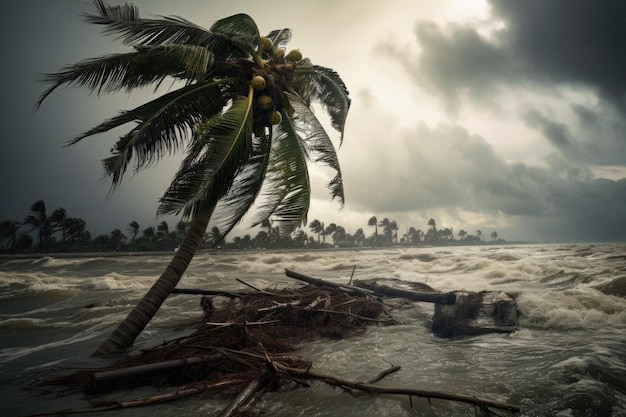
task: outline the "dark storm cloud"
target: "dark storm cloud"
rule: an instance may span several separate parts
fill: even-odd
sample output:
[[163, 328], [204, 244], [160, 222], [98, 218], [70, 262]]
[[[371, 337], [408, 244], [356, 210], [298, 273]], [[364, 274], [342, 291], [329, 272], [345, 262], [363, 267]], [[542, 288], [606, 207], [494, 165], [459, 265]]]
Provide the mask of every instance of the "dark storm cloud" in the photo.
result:
[[419, 53], [411, 54], [392, 45], [385, 45], [378, 50], [388, 52], [391, 58], [401, 63], [421, 88], [440, 98], [448, 110], [453, 112], [462, 106], [498, 112], [503, 112], [503, 101], [515, 103], [505, 116], [516, 118], [541, 133], [561, 156], [578, 158], [584, 163], [602, 166], [626, 166], [626, 54], [622, 45], [626, 37], [626, 1], [600, 1], [536, 0], [512, 1], [490, 0], [491, 14], [489, 21], [440, 24], [422, 21], [417, 23], [415, 33]]
[[442, 27], [431, 22], [418, 22], [415, 32], [421, 51], [417, 63], [405, 62], [425, 87], [436, 90], [449, 100], [455, 100], [462, 92], [467, 92], [475, 98], [484, 98], [504, 85], [534, 84], [538, 86], [561, 85], [583, 86], [593, 89], [611, 103], [626, 111], [626, 55], [623, 50], [623, 43], [626, 38], [626, 1], [602, 1], [536, 0], [512, 1], [490, 0], [493, 15], [491, 23], [502, 21], [504, 27], [493, 29], [489, 37], [483, 36], [475, 25], [451, 24]]
[[418, 24], [415, 31], [421, 49], [422, 49], [417, 67], [410, 69], [426, 89], [443, 95], [449, 108], [455, 108], [460, 97], [463, 93], [467, 93], [474, 99], [481, 101], [489, 101], [489, 97], [498, 91], [500, 84], [509, 80], [514, 72], [509, 63], [505, 52], [497, 46], [480, 36], [473, 28], [460, 26], [452, 26], [445, 30], [430, 22], [423, 22]]
[[521, 1], [499, 0], [490, 0], [493, 13], [504, 20], [508, 26], [499, 37], [503, 48], [512, 52], [521, 61], [522, 65], [538, 77], [545, 77], [547, 82], [570, 83], [582, 84], [597, 89], [602, 96], [624, 109], [626, 94], [626, 55], [624, 51], [624, 41], [626, 37], [626, 2], [619, 0], [527, 0]]
[[[560, 158], [547, 168], [534, 167], [523, 163], [510, 163], [496, 153], [490, 144], [478, 135], [473, 135], [459, 125], [441, 124], [434, 128], [420, 124], [413, 129], [398, 134], [397, 144], [404, 152], [399, 156], [394, 149], [363, 151], [359, 164], [362, 168], [349, 167], [349, 171], [368, 176], [369, 182], [357, 182], [348, 177], [351, 204], [360, 209], [368, 208], [374, 213], [398, 213], [418, 211], [429, 217], [456, 211], [470, 212], [483, 218], [505, 217], [508, 224], [506, 231], [495, 225], [484, 224], [480, 227], [497, 228], [511, 238], [545, 241], [621, 241], [625, 232], [622, 218], [626, 208], [626, 180], [590, 180], [584, 172], [576, 174], [577, 167]], [[364, 167], [373, 167], [373, 160], [386, 161], [377, 171], [378, 175], [372, 176], [363, 171]], [[456, 227], [467, 228], [472, 226], [460, 223]]]

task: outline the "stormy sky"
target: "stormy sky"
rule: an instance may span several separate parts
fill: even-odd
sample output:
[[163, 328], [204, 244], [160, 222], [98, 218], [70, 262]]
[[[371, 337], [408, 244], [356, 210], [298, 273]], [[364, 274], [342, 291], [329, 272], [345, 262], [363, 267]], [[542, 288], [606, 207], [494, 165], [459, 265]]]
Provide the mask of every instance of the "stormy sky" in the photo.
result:
[[[205, 27], [223, 17], [242, 12], [253, 16], [262, 34], [286, 26], [295, 33], [289, 46], [299, 49], [315, 63], [337, 70], [351, 91], [352, 103], [342, 147], [338, 151], [345, 185], [346, 205], [341, 211], [324, 187], [332, 173], [312, 168], [313, 198], [309, 219], [342, 225], [350, 234], [360, 227], [371, 234], [367, 222], [371, 215], [397, 221], [401, 232], [411, 226], [425, 231], [430, 217], [443, 227], [489, 236], [494, 230], [503, 239], [544, 242], [601, 242], [626, 241], [626, 56], [623, 45], [626, 40], [626, 2], [619, 0], [440, 0], [388, 0], [383, 2], [356, 0], [323, 0], [281, 3], [276, 7], [267, 7], [267, 2], [248, 1], [136, 0], [141, 16], [178, 15]], [[107, 118], [150, 99], [152, 90], [98, 97], [71, 87], [58, 90], [35, 112], [33, 106], [45, 88], [39, 76], [86, 58], [128, 49], [80, 19], [81, 14], [94, 10], [88, 0], [21, 1], [0, 4], [2, 20], [2, 147], [0, 153], [0, 220], [24, 220], [32, 203], [43, 198], [50, 213], [58, 207], [66, 208], [68, 216], [84, 218], [93, 236], [118, 228], [125, 231], [132, 220], [144, 228], [166, 219], [172, 228], [178, 218], [156, 218], [157, 200], [168, 185], [182, 157], [178, 154], [127, 179], [112, 196], [100, 163], [121, 132], [98, 135], [66, 149], [65, 142]], [[246, 218], [230, 237], [252, 232]]]

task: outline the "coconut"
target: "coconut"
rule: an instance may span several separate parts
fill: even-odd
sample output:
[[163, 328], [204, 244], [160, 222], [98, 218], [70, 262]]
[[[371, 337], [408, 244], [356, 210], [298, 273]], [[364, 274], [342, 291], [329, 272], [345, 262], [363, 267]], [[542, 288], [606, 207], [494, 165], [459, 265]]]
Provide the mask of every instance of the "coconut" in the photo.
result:
[[265, 89], [267, 84], [265, 78], [259, 75], [257, 75], [251, 80], [251, 84], [254, 89], [260, 91]]
[[272, 103], [272, 98], [266, 95], [262, 95], [258, 97], [257, 102], [256, 102], [258, 107], [263, 110], [267, 110], [271, 107]]
[[275, 49], [275, 56], [276, 60], [282, 60], [285, 56], [285, 49], [283, 48], [279, 48]]
[[293, 49], [287, 54], [286, 58], [288, 61], [297, 62], [301, 60], [302, 60], [303, 57], [302, 54], [299, 49]]
[[269, 51], [273, 48], [273, 44], [272, 40], [266, 37], [261, 37], [260, 40], [260, 46], [262, 51], [267, 52], [265, 51]]
[[274, 111], [272, 114], [270, 119], [272, 124], [274, 125], [279, 124], [282, 122], [282, 116], [280, 112]]

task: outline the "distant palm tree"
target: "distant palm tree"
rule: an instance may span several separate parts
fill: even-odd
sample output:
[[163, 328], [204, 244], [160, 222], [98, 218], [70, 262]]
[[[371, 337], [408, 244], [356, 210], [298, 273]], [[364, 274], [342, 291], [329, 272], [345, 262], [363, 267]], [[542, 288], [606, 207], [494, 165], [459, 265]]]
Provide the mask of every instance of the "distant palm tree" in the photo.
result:
[[317, 234], [318, 238], [318, 243], [320, 243], [320, 236], [323, 236], [325, 242], [325, 236], [324, 232], [325, 226], [324, 228], [324, 223], [319, 221], [320, 220], [314, 219], [309, 225], [309, 227], [312, 232]]
[[342, 243], [346, 240], [346, 232], [344, 227], [338, 225], [335, 229], [331, 236], [335, 245], [338, 245]]
[[26, 217], [22, 224], [30, 228], [30, 231], [38, 230], [38, 239], [40, 252], [46, 249], [48, 241], [51, 235], [51, 224], [46, 212], [46, 206], [44, 200], [39, 200], [31, 205], [31, 214]]
[[85, 220], [79, 218], [71, 217], [66, 219], [65, 223], [66, 227], [65, 236], [66, 234], [67, 241], [70, 245], [74, 245], [78, 240], [82, 246], [85, 242], [90, 240], [90, 236], [86, 230], [86, 224]]
[[467, 234], [467, 232], [463, 229], [462, 229], [458, 232], [458, 236], [460, 236], [461, 240], [463, 240]]
[[181, 167], [160, 200], [159, 214], [181, 213], [190, 225], [185, 239], [164, 272], [140, 302], [94, 354], [121, 352], [130, 347], [178, 283], [203, 240], [210, 221], [214, 221], [225, 236], [250, 209], [262, 189], [268, 192], [253, 221], [255, 226], [270, 218], [285, 237], [305, 221], [310, 202], [311, 189], [307, 165], [308, 159], [329, 166], [337, 173], [328, 185], [333, 198], [344, 199], [341, 172], [333, 143], [311, 109], [312, 103], [318, 103], [329, 113], [331, 126], [339, 132], [341, 141], [350, 103], [347, 88], [337, 73], [331, 69], [315, 65], [298, 52], [282, 54], [292, 35], [290, 29], [274, 30], [262, 39], [255, 22], [248, 15], [239, 14], [216, 21], [208, 30], [179, 17], [140, 19], [137, 7], [129, 4], [110, 7], [101, 0], [95, 0], [96, 13], [85, 15], [87, 22], [103, 26], [106, 32], [134, 46], [134, 50], [79, 62], [43, 79], [52, 86], [42, 94], [37, 106], [61, 85], [79, 85], [93, 92], [116, 92], [161, 85], [168, 77], [176, 82], [173, 90], [145, 104], [121, 113], [73, 139], [70, 144], [130, 123], [134, 123], [112, 148], [112, 155], [103, 160], [105, 171], [110, 177], [114, 188], [120, 184], [128, 166], [140, 170], [181, 149], [186, 152]]
[[354, 244], [357, 246], [363, 246], [365, 241], [365, 236], [364, 231], [362, 228], [358, 228], [354, 234], [353, 237]]
[[5, 246], [9, 250], [15, 250], [18, 233], [21, 226], [20, 222], [13, 220], [4, 220], [0, 225], [0, 247]]
[[479, 240], [481, 240], [482, 232], [480, 229], [476, 231], [476, 236], [477, 236]]
[[334, 223], [330, 223], [324, 230], [324, 235], [331, 236], [336, 231], [337, 227], [338, 226]]
[[63, 246], [66, 242], [66, 224], [68, 217], [65, 209], [60, 207], [59, 207], [50, 215], [49, 219], [51, 227], [51, 232], [53, 233], [61, 231], [61, 240]]
[[385, 218], [378, 223], [378, 227], [382, 227], [384, 239], [384, 243], [391, 244], [392, 240], [393, 233], [390, 220], [387, 218]]
[[139, 234], [140, 226], [137, 221], [132, 221], [129, 225], [128, 230], [131, 234], [131, 242], [135, 243], [134, 242], [135, 240], [137, 235]]
[[110, 238], [109, 242], [111, 251], [112, 250], [117, 251], [121, 249], [121, 246], [124, 241], [128, 238], [124, 235], [120, 229], [114, 229], [114, 230], [110, 232], [109, 236]]
[[399, 226], [398, 226], [396, 221], [394, 219], [390, 224], [390, 229], [392, 230], [393, 234], [393, 238], [396, 243], [398, 242], [397, 231], [399, 230]]
[[490, 234], [490, 235], [493, 241], [494, 239], [494, 241], [497, 240], [498, 236], [498, 233], [495, 231]]
[[368, 221], [368, 226], [374, 226], [375, 228], [374, 236], [377, 242], [378, 232], [378, 222], [376, 216], [372, 216]]

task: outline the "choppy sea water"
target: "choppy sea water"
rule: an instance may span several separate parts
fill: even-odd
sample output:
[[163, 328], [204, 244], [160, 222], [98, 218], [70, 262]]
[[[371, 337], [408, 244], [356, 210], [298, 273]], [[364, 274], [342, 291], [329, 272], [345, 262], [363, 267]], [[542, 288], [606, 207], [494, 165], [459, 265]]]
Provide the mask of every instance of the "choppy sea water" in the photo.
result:
[[[369, 379], [392, 364], [401, 366], [401, 370], [385, 378], [380, 385], [455, 392], [506, 402], [522, 407], [519, 416], [626, 416], [626, 244], [580, 244], [572, 245], [522, 245], [271, 252], [198, 253], [178, 287], [247, 291], [237, 278], [259, 287], [301, 286], [284, 275], [285, 268], [336, 282], [347, 283], [354, 269], [354, 279], [389, 278], [426, 283], [437, 290], [505, 291], [515, 296], [521, 313], [518, 332], [510, 334], [495, 334], [447, 339], [435, 337], [429, 329], [434, 307], [427, 303], [409, 303], [391, 312], [400, 323], [396, 326], [372, 327], [360, 337], [338, 341], [320, 341], [304, 345], [299, 353], [313, 361], [315, 370], [357, 381]], [[87, 399], [82, 394], [59, 398], [27, 390], [28, 384], [53, 372], [105, 365], [106, 361], [89, 356], [145, 293], [170, 260], [170, 255], [108, 256], [0, 259], [0, 416], [16, 416], [89, 407]], [[270, 416], [476, 416], [478, 412], [469, 405], [438, 400], [428, 401], [389, 396], [353, 398], [320, 383], [309, 388], [266, 394], [258, 406]], [[170, 297], [136, 343], [135, 348], [147, 347], [186, 333], [200, 315], [199, 296], [177, 295]], [[190, 398], [154, 406], [112, 412], [124, 416], [164, 416], [216, 415], [227, 403]], [[128, 400], [154, 393], [140, 390], [113, 394], [102, 399]]]

